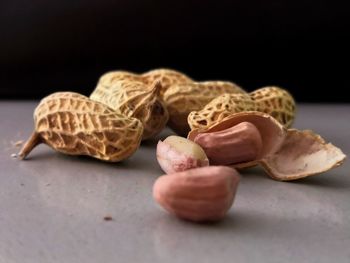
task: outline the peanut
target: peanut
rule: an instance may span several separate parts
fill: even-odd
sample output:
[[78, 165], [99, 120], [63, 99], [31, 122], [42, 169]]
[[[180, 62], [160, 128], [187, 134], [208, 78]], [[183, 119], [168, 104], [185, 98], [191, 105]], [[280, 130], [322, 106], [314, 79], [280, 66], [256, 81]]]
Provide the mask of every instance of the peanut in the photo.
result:
[[209, 127], [219, 122], [228, 116], [234, 113], [245, 111], [251, 111], [255, 110], [255, 104], [248, 94], [244, 93], [226, 93], [216, 97], [201, 109], [198, 111], [192, 111], [188, 116], [188, 123], [191, 129], [204, 128]]
[[291, 127], [293, 123], [295, 116], [295, 102], [292, 96], [288, 91], [278, 87], [272, 86], [264, 87], [254, 91], [250, 93], [250, 95], [256, 106], [256, 110], [262, 112], [269, 114], [275, 118], [283, 125], [287, 128]]
[[123, 71], [111, 71], [106, 73], [101, 76], [98, 82], [98, 85], [103, 85], [101, 86], [109, 87], [113, 85], [115, 81], [141, 81], [142, 83], [142, 77], [139, 75], [131, 72]]
[[240, 178], [237, 172], [232, 168], [221, 166], [208, 166], [189, 170], [182, 172], [162, 176], [158, 178], [153, 187], [153, 197], [164, 209], [180, 218], [196, 222], [209, 221], [216, 221], [222, 219], [226, 214], [230, 208], [232, 206]]
[[23, 147], [19, 155], [22, 159], [26, 157], [34, 147], [40, 143], [44, 143], [56, 150], [63, 153], [71, 155], [88, 155], [95, 158], [106, 161], [115, 162], [123, 160], [132, 155], [139, 147], [143, 131], [142, 123], [137, 119], [125, 116], [115, 112], [111, 109], [101, 103], [95, 102], [84, 96], [77, 93], [69, 92], [58, 92], [44, 98], [35, 109], [34, 114], [35, 130], [30, 138]]
[[146, 86], [150, 86], [156, 81], [161, 81], [161, 88], [159, 93], [162, 98], [166, 90], [171, 86], [175, 84], [188, 83], [192, 83], [193, 80], [181, 72], [170, 69], [163, 69], [159, 69], [151, 70], [142, 74], [138, 74], [130, 72], [124, 71], [113, 71], [105, 73], [99, 80], [99, 84], [107, 87], [112, 86], [115, 81], [125, 80], [128, 81], [134, 81], [143, 82]]
[[168, 174], [170, 173], [179, 172], [190, 169], [203, 166], [208, 166], [209, 162], [207, 157], [203, 149], [197, 144], [185, 138], [177, 136], [169, 136], [163, 141], [159, 141], [157, 145], [157, 159], [163, 171]]
[[[92, 100], [100, 102], [106, 105], [121, 114], [139, 119], [142, 123], [144, 127], [143, 140], [153, 137], [159, 133], [165, 126], [168, 120], [168, 113], [166, 108], [162, 101], [159, 98], [159, 94], [161, 87], [161, 85], [159, 81], [154, 82], [151, 86], [147, 86], [142, 82], [132, 79], [121, 80], [116, 77], [112, 82], [107, 81], [107, 85], [103, 82], [98, 84], [96, 88], [90, 96]], [[107, 79], [108, 75], [104, 78]]]
[[277, 87], [267, 87], [255, 91], [249, 94], [222, 94], [211, 101], [200, 110], [191, 112], [188, 116], [188, 122], [191, 128], [191, 130], [199, 128], [204, 128], [209, 127], [221, 121], [225, 118], [232, 114], [244, 111], [260, 111], [269, 114], [275, 118], [286, 127], [290, 127], [294, 119], [295, 111], [295, 103], [293, 98], [287, 91]]
[[168, 125], [177, 133], [181, 135], [187, 134], [190, 129], [189, 125], [187, 121], [188, 116], [191, 111], [199, 111], [209, 102], [218, 96], [224, 93], [245, 94], [245, 93], [240, 87], [233, 83], [221, 81], [206, 81], [208, 82], [190, 83], [174, 85], [168, 88], [164, 94], [163, 99], [169, 111], [169, 120]]
[[155, 69], [142, 74], [141, 77], [143, 82], [148, 85], [152, 83], [157, 80], [161, 82], [162, 86], [161, 90], [160, 91], [160, 97], [163, 98], [163, 96], [167, 89], [172, 86], [178, 84], [187, 83], [191, 83], [194, 81], [186, 75], [178, 71], [173, 70], [169, 69]]
[[[239, 168], [251, 167], [260, 164], [265, 170], [271, 178], [282, 181], [287, 181], [294, 180], [321, 173], [341, 165], [347, 156], [338, 148], [330, 143], [326, 143], [321, 136], [309, 130], [301, 131], [294, 129], [287, 129], [279, 122], [269, 114], [255, 111], [249, 111], [232, 114], [223, 120], [208, 128], [192, 130], [188, 135], [188, 139], [195, 141], [203, 147], [211, 163], [216, 163], [210, 158], [217, 158], [221, 161], [226, 159], [226, 155], [221, 153], [225, 146], [217, 147], [217, 151], [212, 153], [206, 149], [206, 145], [202, 145], [197, 138], [204, 137], [203, 141], [210, 146], [216, 147], [214, 140], [220, 145], [221, 139], [227, 138], [226, 145], [230, 145], [230, 142], [236, 142], [231, 129], [235, 130], [241, 123], [248, 122], [255, 126], [261, 138], [261, 148], [256, 132], [251, 131], [247, 133], [251, 141], [249, 146], [244, 146], [242, 153], [245, 153], [244, 147], [256, 149], [241, 161], [240, 156], [235, 159], [235, 152], [230, 153], [228, 148], [227, 155], [232, 155], [233, 159], [233, 163], [229, 160], [225, 160], [234, 167]], [[246, 141], [246, 139], [240, 141], [238, 138], [237, 146]], [[219, 134], [219, 136], [214, 135], [214, 138], [209, 138], [210, 134]], [[204, 139], [208, 137], [211, 144], [207, 143]], [[223, 131], [223, 135], [219, 132]], [[256, 137], [254, 140], [251, 138]]]
[[243, 122], [228, 129], [210, 133], [201, 133], [194, 138], [194, 142], [198, 143], [203, 148], [209, 159], [211, 164], [218, 165], [225, 165], [241, 163], [255, 160], [260, 154], [262, 147], [262, 140], [259, 131], [252, 123], [247, 122]]
[[[232, 82], [218, 81], [195, 82], [190, 78], [184, 74], [174, 70], [166, 69], [157, 69], [141, 74], [137, 74], [124, 71], [115, 71], [107, 73], [100, 78], [98, 86], [91, 95], [91, 99], [93, 99], [106, 104], [114, 109], [120, 111], [116, 105], [120, 104], [114, 93], [116, 88], [112, 86], [118, 86], [121, 81], [125, 83], [143, 83], [145, 89], [150, 86], [154, 85], [155, 81], [159, 81], [161, 85], [158, 92], [159, 96], [164, 102], [166, 107], [169, 112], [170, 116], [168, 124], [174, 131], [180, 135], [186, 135], [190, 129], [189, 125], [187, 121], [188, 116], [191, 111], [199, 111], [210, 101], [223, 93], [246, 94], [244, 90]], [[146, 123], [141, 119], [145, 127], [145, 134], [144, 139], [154, 136], [157, 132], [149, 132]], [[111, 100], [116, 100], [116, 103], [111, 103]], [[129, 96], [124, 96], [127, 101]], [[159, 107], [164, 109], [164, 105]], [[242, 106], [244, 103], [240, 103]], [[128, 114], [128, 116], [134, 116]]]

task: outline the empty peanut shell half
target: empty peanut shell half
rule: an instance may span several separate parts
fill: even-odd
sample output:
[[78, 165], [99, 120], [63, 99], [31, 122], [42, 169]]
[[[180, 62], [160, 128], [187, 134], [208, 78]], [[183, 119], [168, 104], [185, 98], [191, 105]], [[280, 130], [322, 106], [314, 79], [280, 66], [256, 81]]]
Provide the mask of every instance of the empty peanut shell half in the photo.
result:
[[[254, 160], [247, 160], [244, 162], [230, 163], [234, 167], [239, 168], [250, 167], [260, 163], [272, 179], [284, 181], [294, 180], [324, 172], [342, 164], [346, 157], [344, 153], [338, 148], [330, 143], [326, 143], [320, 135], [316, 134], [309, 130], [301, 131], [294, 129], [286, 130], [276, 119], [265, 113], [253, 111], [232, 114], [215, 125], [205, 129], [197, 129], [190, 132], [188, 136], [189, 139], [198, 142], [198, 138], [205, 136], [205, 135], [229, 129], [241, 123], [246, 122], [253, 124], [260, 133], [262, 145]], [[239, 151], [233, 144], [232, 151]]]

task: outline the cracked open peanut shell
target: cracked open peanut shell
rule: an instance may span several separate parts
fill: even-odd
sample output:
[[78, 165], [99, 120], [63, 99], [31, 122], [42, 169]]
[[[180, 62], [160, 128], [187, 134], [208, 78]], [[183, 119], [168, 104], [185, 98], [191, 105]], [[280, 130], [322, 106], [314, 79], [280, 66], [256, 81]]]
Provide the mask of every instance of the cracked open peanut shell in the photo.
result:
[[330, 143], [326, 143], [324, 139], [319, 135], [309, 130], [286, 129], [278, 121], [268, 114], [255, 111], [249, 111], [232, 114], [218, 123], [208, 128], [192, 130], [188, 135], [189, 139], [194, 141], [197, 136], [201, 134], [218, 132], [228, 129], [243, 122], [247, 122], [251, 123], [257, 128], [260, 133], [262, 141], [262, 149], [254, 160], [240, 163], [232, 163], [231, 166], [238, 168], [242, 168], [254, 166], [260, 164], [273, 179], [284, 181], [294, 180], [321, 173], [341, 165], [347, 156], [338, 148]]

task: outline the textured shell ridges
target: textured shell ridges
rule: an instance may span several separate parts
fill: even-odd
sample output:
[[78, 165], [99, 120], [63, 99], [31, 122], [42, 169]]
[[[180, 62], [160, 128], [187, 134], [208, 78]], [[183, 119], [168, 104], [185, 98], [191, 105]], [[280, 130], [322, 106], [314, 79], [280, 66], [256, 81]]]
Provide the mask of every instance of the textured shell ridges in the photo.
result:
[[127, 116], [137, 118], [142, 122], [144, 129], [143, 139], [149, 138], [160, 132], [164, 127], [168, 119], [168, 113], [166, 108], [162, 102], [158, 98], [161, 87], [161, 83], [157, 81], [148, 86], [139, 81], [122, 80], [117, 76], [111, 81], [113, 74], [110, 73], [106, 76], [102, 77], [96, 88], [90, 96], [92, 100], [100, 102], [106, 105], [114, 110]]
[[100, 103], [92, 101], [80, 94], [67, 92], [53, 94], [43, 99], [35, 111], [35, 124], [36, 132], [40, 134], [42, 140], [55, 149], [66, 154], [77, 155], [87, 155], [107, 161], [119, 161], [128, 157], [138, 148], [141, 138], [143, 128], [139, 120], [135, 118], [130, 118], [115, 112], [111, 109]]
[[206, 82], [186, 84], [175, 85], [170, 88], [164, 95], [164, 100], [168, 106], [179, 111], [197, 110], [201, 108], [213, 99], [220, 95], [224, 93], [236, 93], [243, 94], [245, 93], [241, 88], [234, 84], [229, 82], [215, 81], [211, 82]]
[[256, 110], [269, 114], [275, 118], [287, 128], [291, 127], [293, 123], [295, 116], [295, 108], [296, 110], [295, 102], [291, 94], [287, 90], [274, 86], [268, 86], [254, 91], [250, 93], [251, 98], [252, 98], [256, 105]]
[[188, 116], [191, 111], [200, 111], [208, 102], [224, 93], [241, 94], [245, 94], [245, 91], [235, 84], [230, 82], [220, 81], [208, 81], [206, 82], [197, 82], [175, 85], [170, 87], [165, 93], [163, 97], [165, 103], [168, 109], [170, 117], [168, 125], [178, 133], [181, 134], [186, 134], [190, 129], [189, 125], [187, 121]]
[[188, 118], [188, 122], [191, 128], [191, 130], [196, 129], [209, 127], [219, 122], [228, 116], [235, 113], [246, 111], [252, 111], [256, 110], [255, 104], [248, 94], [244, 93], [233, 94], [226, 93], [217, 97], [207, 104], [202, 110], [198, 111], [193, 111], [189, 114]]
[[142, 79], [144, 83], [149, 85], [153, 83], [153, 82], [157, 80], [161, 82], [162, 86], [161, 90], [160, 91], [160, 96], [163, 98], [164, 93], [166, 92], [168, 88], [177, 84], [186, 83], [192, 83], [193, 81], [192, 79], [184, 74], [174, 70], [168, 69], [156, 69], [147, 72], [139, 76], [142, 78]]

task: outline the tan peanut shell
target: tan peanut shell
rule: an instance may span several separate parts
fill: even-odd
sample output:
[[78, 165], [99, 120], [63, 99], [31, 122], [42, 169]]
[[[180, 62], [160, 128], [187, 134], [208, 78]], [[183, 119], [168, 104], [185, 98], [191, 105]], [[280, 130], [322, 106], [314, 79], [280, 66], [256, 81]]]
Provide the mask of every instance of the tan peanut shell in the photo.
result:
[[157, 81], [147, 87], [143, 82], [128, 80], [114, 80], [111, 85], [105, 85], [100, 82], [90, 96], [92, 100], [103, 103], [117, 112], [127, 116], [136, 118], [140, 120], [144, 127], [143, 140], [148, 139], [159, 133], [165, 126], [168, 120], [168, 112], [164, 104], [159, 98], [159, 94], [161, 87], [161, 83]]
[[101, 76], [99, 80], [99, 84], [108, 87], [112, 85], [116, 81], [124, 80], [128, 81], [136, 81], [143, 82], [146, 86], [150, 86], [156, 81], [160, 81], [161, 87], [159, 93], [162, 98], [166, 90], [171, 86], [176, 84], [187, 83], [192, 83], [193, 81], [191, 78], [181, 72], [170, 69], [160, 68], [161, 69], [156, 69], [148, 71], [142, 74], [137, 74], [132, 72], [124, 71], [114, 71], [108, 72]]
[[101, 86], [109, 87], [113, 85], [115, 81], [141, 81], [142, 83], [142, 79], [140, 75], [131, 72], [125, 71], [111, 71], [106, 73], [101, 76], [98, 82], [98, 85], [103, 85]]
[[287, 181], [294, 180], [321, 173], [338, 166], [342, 164], [346, 156], [340, 149], [330, 143], [326, 143], [321, 136], [309, 130], [301, 131], [293, 129], [286, 130], [278, 121], [268, 114], [255, 111], [243, 112], [233, 114], [224, 119], [220, 122], [208, 128], [192, 130], [187, 137], [193, 141], [199, 134], [215, 132], [224, 130], [243, 122], [249, 122], [255, 125], [260, 133], [262, 141], [262, 150], [255, 160], [243, 163], [232, 164], [233, 167], [239, 168], [250, 167], [258, 164], [262, 165], [271, 178], [282, 181]]
[[232, 168], [225, 166], [211, 166], [187, 170], [185, 171], [162, 176], [158, 178], [153, 187], [153, 197], [164, 209], [180, 218], [196, 222], [211, 221], [216, 221], [222, 219], [226, 214], [232, 205], [240, 179], [238, 173]]
[[161, 98], [163, 98], [163, 96], [167, 89], [172, 86], [177, 84], [188, 83], [192, 83], [193, 81], [191, 78], [181, 72], [169, 69], [155, 69], [142, 74], [141, 77], [144, 83], [149, 85], [153, 83], [153, 82], [157, 80], [161, 82], [162, 86], [160, 93]]
[[139, 147], [143, 131], [142, 123], [137, 119], [125, 116], [115, 112], [103, 104], [93, 101], [86, 97], [77, 93], [69, 92], [58, 92], [44, 98], [39, 104], [34, 112], [34, 116], [35, 130], [30, 138], [24, 146], [19, 154], [22, 159], [26, 157], [33, 148], [40, 143], [44, 143], [56, 150], [63, 153], [71, 155], [87, 155], [104, 161], [117, 162], [125, 159], [131, 156]]
[[190, 129], [187, 119], [190, 112], [200, 110], [210, 101], [224, 93], [241, 94], [246, 94], [245, 91], [235, 84], [230, 82], [220, 81], [208, 81], [206, 82], [202, 82], [173, 85], [164, 93], [163, 99], [169, 111], [169, 120], [168, 125], [177, 133], [181, 135], [187, 134]]
[[256, 110], [255, 104], [248, 94], [244, 93], [226, 93], [216, 97], [212, 100], [199, 111], [193, 111], [189, 113], [188, 118], [188, 123], [191, 129], [191, 130], [196, 129], [209, 127], [219, 122], [223, 119], [232, 114], [244, 111], [252, 111]]
[[274, 86], [267, 86], [269, 87], [264, 87], [256, 90], [250, 93], [251, 98], [255, 103], [257, 111], [263, 112], [271, 115], [287, 128], [291, 127], [293, 123], [295, 116], [295, 108], [296, 110], [295, 102], [291, 94], [287, 90]]

